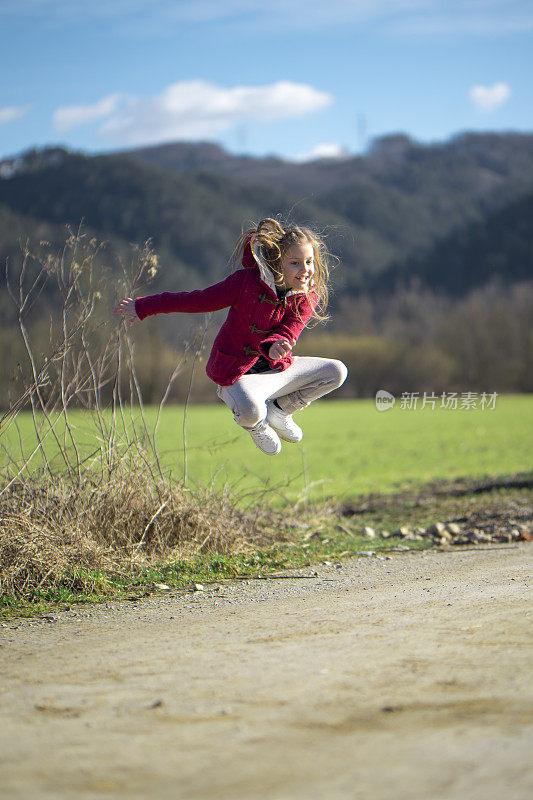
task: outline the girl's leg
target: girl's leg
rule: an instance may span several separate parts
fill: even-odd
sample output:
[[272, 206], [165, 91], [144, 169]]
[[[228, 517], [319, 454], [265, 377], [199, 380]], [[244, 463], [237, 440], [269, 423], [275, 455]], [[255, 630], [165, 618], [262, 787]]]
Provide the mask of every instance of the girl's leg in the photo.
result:
[[285, 414], [291, 414], [342, 385], [347, 375], [347, 369], [341, 361], [315, 357], [295, 357], [289, 369], [279, 372], [274, 371], [244, 376], [229, 387], [220, 387], [218, 394], [232, 412], [237, 423], [248, 430], [265, 420], [267, 413], [267, 402], [275, 399]]
[[219, 387], [218, 395], [228, 406], [232, 412], [235, 420], [239, 425], [249, 432], [254, 444], [267, 455], [277, 455], [281, 449], [281, 443], [278, 434], [266, 422], [267, 410], [265, 392], [266, 387], [265, 382], [261, 380], [262, 375], [250, 375], [244, 376], [229, 387]]
[[340, 387], [344, 382], [347, 376], [347, 368], [340, 360], [314, 357], [299, 357], [295, 356], [293, 362], [289, 368], [281, 373], [275, 373], [284, 380], [268, 395], [267, 400], [275, 400], [284, 413], [288, 415], [305, 407], [315, 400]]
[[232, 412], [236, 423], [242, 427], [249, 430], [255, 427], [265, 419], [267, 411], [266, 406], [267, 397], [265, 393], [268, 389], [267, 385], [262, 379], [264, 375], [248, 375], [244, 376], [230, 386], [218, 388], [218, 395]]
[[[294, 361], [288, 369], [281, 372], [270, 371], [265, 373], [245, 375], [229, 387], [219, 387], [218, 395], [231, 410], [237, 423], [249, 432], [255, 445], [268, 455], [277, 455], [281, 449], [280, 437], [290, 442], [299, 442], [302, 437], [302, 431], [292, 420], [291, 416], [294, 412], [307, 406], [311, 402], [339, 387], [344, 381], [347, 375], [347, 370], [344, 364], [337, 360], [312, 357], [294, 357]], [[278, 403], [279, 409], [274, 406], [274, 399]]]

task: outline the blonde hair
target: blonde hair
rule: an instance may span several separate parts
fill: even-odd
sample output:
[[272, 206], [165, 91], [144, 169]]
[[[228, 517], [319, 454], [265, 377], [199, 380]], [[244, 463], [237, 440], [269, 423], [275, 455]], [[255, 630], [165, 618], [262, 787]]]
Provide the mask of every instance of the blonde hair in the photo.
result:
[[274, 218], [264, 218], [256, 226], [244, 231], [237, 241], [232, 258], [233, 269], [239, 267], [245, 246], [249, 240], [253, 239], [253, 245], [259, 245], [264, 260], [273, 274], [276, 285], [282, 285], [284, 281], [281, 265], [281, 260], [286, 251], [295, 244], [311, 244], [313, 249], [315, 270], [312, 285], [309, 290], [317, 293], [318, 301], [310, 321], [321, 322], [325, 321], [329, 318], [326, 312], [328, 301], [328, 284], [331, 265], [331, 256], [324, 242], [318, 234], [306, 227], [289, 224], [283, 225]]

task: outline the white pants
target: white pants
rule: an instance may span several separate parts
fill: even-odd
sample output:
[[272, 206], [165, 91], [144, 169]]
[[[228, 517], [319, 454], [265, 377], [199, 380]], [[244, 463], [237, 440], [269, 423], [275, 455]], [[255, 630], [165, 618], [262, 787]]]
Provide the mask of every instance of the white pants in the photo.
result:
[[288, 414], [304, 408], [313, 401], [340, 387], [347, 377], [347, 367], [339, 360], [314, 357], [302, 357], [294, 356], [292, 365], [283, 371], [269, 371], [262, 373], [244, 375], [230, 386], [218, 387], [218, 395], [231, 410], [236, 422], [245, 429], [251, 429], [264, 420], [267, 413], [266, 402], [276, 399], [281, 409]]

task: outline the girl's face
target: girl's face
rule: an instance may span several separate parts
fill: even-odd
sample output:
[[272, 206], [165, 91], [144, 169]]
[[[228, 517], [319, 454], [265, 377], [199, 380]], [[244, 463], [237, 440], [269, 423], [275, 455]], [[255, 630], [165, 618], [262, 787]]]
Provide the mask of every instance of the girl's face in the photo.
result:
[[312, 278], [315, 270], [313, 245], [309, 242], [291, 245], [282, 256], [280, 265], [286, 287], [291, 290], [302, 291], [307, 291], [312, 282]]

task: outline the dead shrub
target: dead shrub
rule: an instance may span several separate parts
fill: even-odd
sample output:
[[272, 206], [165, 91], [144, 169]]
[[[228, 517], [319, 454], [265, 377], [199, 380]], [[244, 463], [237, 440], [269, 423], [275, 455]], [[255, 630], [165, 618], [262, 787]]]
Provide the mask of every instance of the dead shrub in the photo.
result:
[[38, 591], [61, 585], [72, 590], [82, 585], [88, 590], [93, 582], [92, 573], [123, 577], [135, 574], [151, 564], [182, 560], [206, 552], [229, 553], [249, 548], [258, 520], [235, 508], [230, 499], [219, 493], [185, 491], [181, 484], [155, 483], [138, 470], [133, 473], [118, 475], [104, 483], [88, 479], [81, 485], [74, 485], [68, 478], [56, 476], [53, 481], [45, 476], [15, 481], [0, 496], [0, 518], [2, 529], [0, 540], [0, 591], [4, 594], [31, 597]]
[[[4, 447], [7, 462], [0, 480], [0, 593], [28, 598], [60, 586], [83, 592], [105, 592], [115, 578], [133, 576], [151, 564], [179, 560], [205, 552], [236, 553], [269, 538], [268, 514], [258, 508], [247, 514], [237, 509], [229, 493], [186, 489], [186, 454], [181, 479], [171, 481], [162, 471], [156, 446], [158, 419], [169, 391], [163, 396], [154, 430], [149, 430], [145, 422], [141, 389], [135, 368], [134, 347], [125, 324], [109, 317], [116, 298], [137, 294], [146, 273], [154, 274], [157, 261], [148, 246], [134, 254], [131, 264], [105, 271], [95, 260], [101, 246], [78, 232], [71, 234], [61, 254], [48, 255], [37, 270], [28, 248], [24, 248], [15, 288], [8, 271], [8, 290], [14, 304], [26, 360], [20, 371], [19, 393], [0, 420], [0, 434], [16, 423], [21, 410], [31, 409], [34, 439], [30, 456], [16, 457]], [[88, 408], [94, 427], [91, 457], [84, 457], [78, 431], [71, 420], [71, 408]], [[30, 321], [41, 296], [54, 298], [46, 341], [41, 317], [36, 327]], [[169, 377], [169, 388], [180, 373], [186, 358], [195, 362], [201, 347], [202, 335], [196, 335]], [[33, 264], [29, 281], [26, 265]]]

